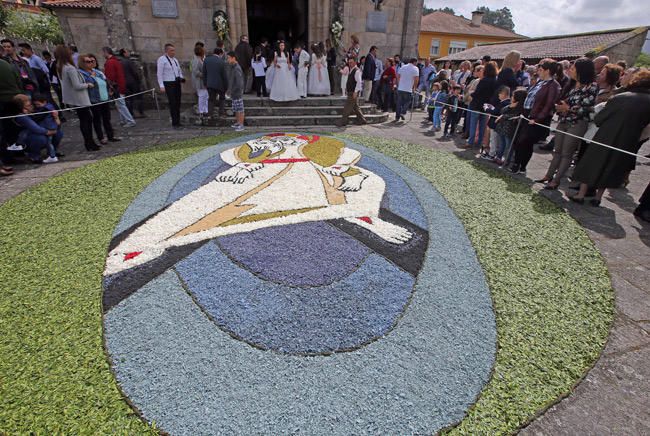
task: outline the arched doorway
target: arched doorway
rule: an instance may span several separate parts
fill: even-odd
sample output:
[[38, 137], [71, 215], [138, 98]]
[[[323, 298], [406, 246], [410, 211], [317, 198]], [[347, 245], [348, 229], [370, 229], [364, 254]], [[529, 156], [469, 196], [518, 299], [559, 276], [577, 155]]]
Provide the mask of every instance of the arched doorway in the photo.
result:
[[249, 38], [253, 46], [258, 45], [262, 37], [268, 38], [272, 45], [279, 39], [284, 39], [291, 45], [297, 41], [309, 42], [309, 0], [246, 0]]

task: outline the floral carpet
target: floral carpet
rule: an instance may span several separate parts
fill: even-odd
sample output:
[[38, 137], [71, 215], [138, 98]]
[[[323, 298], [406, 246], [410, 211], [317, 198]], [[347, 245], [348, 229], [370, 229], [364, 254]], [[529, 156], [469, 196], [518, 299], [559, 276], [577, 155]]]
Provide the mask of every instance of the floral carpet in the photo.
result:
[[423, 146], [374, 138], [283, 132], [194, 140], [112, 158], [50, 180], [0, 207], [6, 237], [0, 249], [0, 372], [0, 432], [141, 433], [163, 430], [172, 434], [261, 433], [344, 434], [353, 433], [509, 433], [521, 427], [571, 390], [596, 360], [605, 343], [613, 314], [613, 293], [604, 263], [583, 230], [565, 213], [518, 182], [448, 154], [431, 151]]

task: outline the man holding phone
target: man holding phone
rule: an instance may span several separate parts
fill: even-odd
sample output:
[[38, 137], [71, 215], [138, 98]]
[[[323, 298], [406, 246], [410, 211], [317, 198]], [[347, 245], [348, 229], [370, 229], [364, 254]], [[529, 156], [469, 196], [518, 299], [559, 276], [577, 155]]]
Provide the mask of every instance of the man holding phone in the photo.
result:
[[172, 123], [173, 128], [181, 128], [180, 119], [181, 93], [181, 84], [185, 82], [181, 68], [179, 63], [175, 56], [175, 48], [173, 44], [167, 43], [164, 47], [165, 53], [157, 61], [157, 76], [160, 92], [167, 95]]

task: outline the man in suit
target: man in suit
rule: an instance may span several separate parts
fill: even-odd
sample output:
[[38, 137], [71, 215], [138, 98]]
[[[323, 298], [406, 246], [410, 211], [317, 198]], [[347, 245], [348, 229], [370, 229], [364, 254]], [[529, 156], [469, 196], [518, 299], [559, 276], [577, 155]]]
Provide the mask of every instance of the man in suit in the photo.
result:
[[219, 117], [225, 116], [225, 93], [228, 88], [228, 84], [226, 66], [226, 62], [224, 59], [224, 51], [220, 48], [216, 48], [212, 55], [205, 58], [203, 66], [203, 81], [208, 91], [209, 98], [208, 103], [208, 114], [211, 118], [214, 114], [215, 99], [219, 97]]

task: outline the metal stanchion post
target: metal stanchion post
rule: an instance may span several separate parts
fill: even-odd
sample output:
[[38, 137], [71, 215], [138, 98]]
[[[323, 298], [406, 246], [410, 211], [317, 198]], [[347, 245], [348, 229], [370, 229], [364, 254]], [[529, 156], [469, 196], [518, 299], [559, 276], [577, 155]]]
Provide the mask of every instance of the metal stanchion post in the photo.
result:
[[158, 115], [159, 121], [161, 121], [161, 116], [158, 99], [157, 98], [157, 93], [155, 87], [152, 91], [153, 96], [155, 103], [156, 108]]
[[507, 165], [511, 163], [509, 158], [512, 153], [514, 150], [515, 145], [518, 133], [520, 129], [521, 124], [523, 120], [523, 115], [521, 115], [517, 118], [519, 118], [509, 149], [507, 150], [505, 164]]
[[415, 101], [417, 97], [417, 95], [419, 95], [415, 89], [412, 96], [412, 97], [409, 120], [408, 122], [410, 123], [412, 121], [414, 108], [415, 106]]

